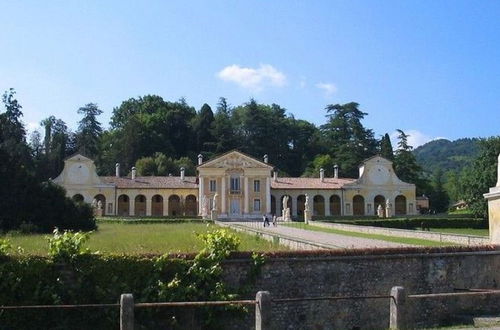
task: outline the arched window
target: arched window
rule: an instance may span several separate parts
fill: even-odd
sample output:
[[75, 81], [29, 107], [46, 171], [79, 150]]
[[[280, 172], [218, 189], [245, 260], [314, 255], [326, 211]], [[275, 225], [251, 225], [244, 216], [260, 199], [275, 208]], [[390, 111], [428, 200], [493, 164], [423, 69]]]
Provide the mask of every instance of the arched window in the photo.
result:
[[192, 195], [187, 195], [185, 201], [185, 215], [194, 216], [196, 216], [198, 212], [197, 211], [198, 206], [196, 198], [196, 196]]
[[342, 215], [341, 214], [341, 200], [339, 196], [337, 195], [332, 195], [330, 198], [330, 209], [331, 215], [338, 216]]
[[83, 195], [79, 194], [76, 194], [72, 197], [73, 201], [81, 203], [82, 202], [84, 202], [84, 198]]
[[398, 215], [405, 215], [407, 214], [406, 201], [406, 197], [403, 195], [398, 195], [395, 199], [395, 214]]
[[353, 215], [358, 216], [364, 216], [365, 214], [365, 204], [364, 197], [360, 195], [357, 195], [353, 197]]
[[177, 216], [182, 215], [180, 201], [180, 197], [177, 195], [170, 195], [168, 201], [168, 212], [169, 216]]
[[135, 199], [135, 215], [138, 216], [145, 216], [146, 214], [146, 197], [143, 195], [137, 195]]
[[381, 195], [377, 195], [374, 199], [374, 214], [377, 215], [379, 205], [381, 206], [383, 210], [385, 210], [386, 202], [386, 201], [385, 197]]
[[315, 195], [313, 199], [313, 215], [318, 216], [324, 216], [325, 214], [325, 201], [323, 196], [321, 195]]
[[152, 198], [152, 216], [163, 216], [163, 197], [160, 195], [154, 195]]
[[125, 216], [129, 216], [129, 197], [126, 195], [120, 195], [118, 199], [118, 215]]
[[302, 216], [304, 215], [305, 203], [305, 195], [299, 195], [297, 198], [297, 214], [298, 216]]

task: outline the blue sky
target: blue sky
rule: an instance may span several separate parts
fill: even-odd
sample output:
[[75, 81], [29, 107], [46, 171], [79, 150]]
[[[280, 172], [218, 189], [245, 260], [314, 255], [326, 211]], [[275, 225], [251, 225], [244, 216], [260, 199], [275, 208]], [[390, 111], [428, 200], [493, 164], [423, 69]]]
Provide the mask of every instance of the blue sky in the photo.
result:
[[24, 110], [24, 122], [33, 130], [43, 118], [52, 114], [64, 120], [75, 130], [79, 117], [75, 111], [85, 103], [96, 102], [104, 112], [100, 120], [107, 126], [113, 108], [128, 98], [155, 93], [171, 101], [184, 97], [198, 110], [205, 101], [215, 109], [218, 98], [224, 95], [232, 105], [239, 105], [253, 97], [259, 102], [280, 104], [296, 117], [320, 124], [325, 122], [325, 105], [357, 101], [368, 115], [364, 121], [365, 126], [374, 129], [377, 136], [400, 128], [412, 134], [411, 142], [416, 145], [437, 137], [456, 138], [500, 135], [500, 1], [365, 1], [26, 1], [3, 1], [0, 14], [0, 91], [14, 86]]

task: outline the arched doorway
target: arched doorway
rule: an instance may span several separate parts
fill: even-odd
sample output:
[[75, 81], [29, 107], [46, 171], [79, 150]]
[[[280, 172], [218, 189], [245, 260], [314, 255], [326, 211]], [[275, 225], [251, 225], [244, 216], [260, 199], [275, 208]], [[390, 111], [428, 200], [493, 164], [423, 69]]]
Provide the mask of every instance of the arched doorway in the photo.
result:
[[99, 215], [105, 215], [106, 205], [106, 199], [104, 195], [103, 194], [99, 194], [94, 197], [94, 200], [96, 200], [96, 207], [98, 210], [99, 202], [100, 202], [101, 209], [100, 209], [102, 213]]
[[357, 195], [353, 197], [353, 215], [358, 216], [364, 216], [365, 214], [365, 204], [364, 197], [360, 195]]
[[126, 195], [120, 195], [118, 199], [118, 215], [123, 216], [129, 216], [129, 197]]
[[180, 197], [177, 195], [170, 195], [168, 201], [168, 212], [169, 216], [178, 216], [182, 215], [180, 201]]
[[154, 195], [152, 198], [152, 216], [163, 216], [163, 197], [160, 195]]
[[198, 212], [197, 211], [197, 203], [196, 196], [192, 195], [188, 195], [185, 199], [185, 215], [192, 216], [196, 216]]
[[297, 214], [298, 216], [302, 216], [304, 215], [305, 205], [305, 195], [299, 195], [297, 198]]
[[274, 195], [271, 195], [271, 214], [276, 215], [277, 215], [276, 208], [276, 199]]
[[403, 195], [398, 195], [395, 199], [395, 214], [398, 215], [405, 215], [407, 214], [406, 203], [406, 197]]
[[325, 214], [325, 202], [324, 197], [320, 195], [316, 195], [313, 199], [313, 215], [318, 216], [324, 216]]
[[330, 211], [331, 215], [338, 216], [342, 215], [341, 214], [341, 201], [339, 196], [337, 195], [332, 195], [330, 198]]
[[75, 194], [75, 196], [74, 194], [72, 198], [73, 200], [74, 201], [80, 203], [84, 202], [84, 198], [83, 195], [79, 194]]
[[381, 206], [383, 210], [385, 210], [386, 202], [386, 201], [385, 197], [381, 195], [377, 195], [374, 199], [374, 214], [377, 215], [378, 213], [378, 209], [379, 205]]
[[140, 216], [145, 216], [146, 214], [146, 197], [143, 195], [139, 195], [135, 197], [135, 214], [133, 215]]

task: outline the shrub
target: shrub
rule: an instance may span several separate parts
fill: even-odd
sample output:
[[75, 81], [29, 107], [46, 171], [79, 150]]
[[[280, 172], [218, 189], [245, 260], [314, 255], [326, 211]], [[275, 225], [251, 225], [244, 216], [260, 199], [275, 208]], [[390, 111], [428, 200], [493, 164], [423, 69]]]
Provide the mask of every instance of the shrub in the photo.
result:
[[11, 245], [9, 240], [7, 239], [0, 239], [0, 256], [4, 256], [8, 255], [8, 251], [11, 249]]
[[55, 228], [53, 232], [53, 237], [48, 237], [49, 248], [48, 255], [54, 260], [60, 262], [71, 262], [75, 260], [78, 256], [91, 253], [89, 249], [83, 246], [89, 239], [89, 233], [65, 231], [61, 233], [58, 228]]
[[422, 225], [428, 228], [470, 228], [481, 229], [488, 228], [488, 222], [487, 220], [471, 218], [441, 218], [434, 217], [430, 218], [405, 218], [389, 219], [373, 220], [333, 221], [328, 221], [330, 222], [366, 226], [370, 226], [390, 228], [409, 229], [413, 229], [422, 227]]

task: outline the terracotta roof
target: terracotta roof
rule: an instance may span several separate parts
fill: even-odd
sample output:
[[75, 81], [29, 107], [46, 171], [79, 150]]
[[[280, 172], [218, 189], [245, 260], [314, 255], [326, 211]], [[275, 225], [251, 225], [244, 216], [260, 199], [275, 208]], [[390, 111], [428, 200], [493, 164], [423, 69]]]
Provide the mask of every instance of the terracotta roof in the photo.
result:
[[271, 188], [276, 189], [340, 189], [346, 184], [352, 183], [356, 181], [356, 179], [346, 178], [325, 178], [323, 182], [320, 181], [320, 178], [303, 178], [283, 177], [279, 177], [276, 182], [271, 178]]
[[115, 184], [117, 188], [198, 188], [197, 179], [196, 177], [186, 176], [184, 181], [181, 181], [180, 177], [176, 176], [140, 176], [133, 180], [129, 177], [104, 176], [100, 178], [106, 183], [111, 184]]

